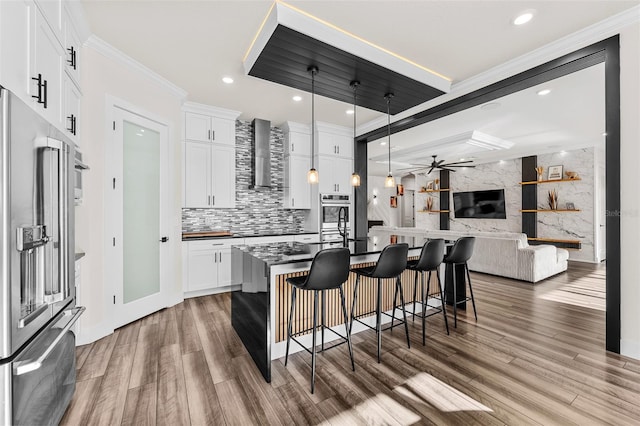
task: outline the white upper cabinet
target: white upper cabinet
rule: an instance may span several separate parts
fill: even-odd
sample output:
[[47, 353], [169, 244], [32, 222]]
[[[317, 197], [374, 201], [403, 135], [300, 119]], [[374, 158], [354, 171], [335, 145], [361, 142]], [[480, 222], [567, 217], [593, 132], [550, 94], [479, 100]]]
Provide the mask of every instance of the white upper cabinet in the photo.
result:
[[81, 52], [82, 43], [75, 27], [69, 11], [65, 7], [63, 24], [64, 28], [64, 42], [63, 46], [65, 50], [65, 69], [67, 73], [76, 85], [80, 86], [80, 76]]
[[352, 171], [352, 160], [344, 158], [324, 156], [319, 156], [318, 162], [319, 182], [319, 192], [322, 194], [351, 194], [352, 190], [350, 183], [350, 178]]
[[284, 152], [284, 156], [291, 155], [310, 156], [311, 152], [311, 137], [310, 126], [293, 122], [286, 122], [282, 125], [285, 141]]
[[63, 113], [64, 119], [64, 125], [67, 135], [80, 147], [80, 141], [78, 137], [81, 120], [79, 116], [80, 112], [81, 95], [75, 83], [71, 80], [70, 76], [66, 75], [64, 77], [64, 109]]
[[36, 0], [36, 2], [50, 26], [54, 35], [62, 42], [63, 26], [63, 4], [62, 0]]
[[311, 209], [311, 189], [310, 185], [307, 181], [307, 174], [310, 167], [310, 160], [309, 156], [304, 155], [290, 155], [285, 158], [285, 170], [284, 207], [291, 209]]
[[235, 208], [236, 185], [235, 148], [235, 119], [239, 116], [239, 112], [226, 110], [193, 103], [184, 103], [184, 159], [183, 174], [184, 178], [183, 207], [188, 208]]
[[353, 129], [329, 124], [321, 122], [317, 122], [316, 125], [315, 152], [319, 155], [326, 155], [347, 158], [352, 158], [353, 154]]
[[283, 126], [285, 145], [285, 163], [284, 167], [285, 171], [284, 194], [284, 207], [291, 209], [311, 209], [311, 188], [307, 180], [307, 173], [311, 165], [311, 141], [310, 126], [292, 122], [286, 122]]
[[353, 191], [350, 182], [350, 178], [353, 171], [353, 129], [324, 123], [316, 122], [316, 160], [319, 176], [319, 185], [318, 189], [321, 194], [349, 194]]
[[199, 113], [185, 112], [185, 140], [204, 142], [209, 142], [235, 146], [235, 119], [222, 118]]
[[0, 1], [0, 80], [3, 87], [10, 90], [25, 101], [30, 101], [31, 80], [29, 75], [31, 71], [29, 66], [30, 60], [30, 50], [31, 32], [35, 15], [33, 11], [36, 7], [31, 1]]
[[37, 8], [32, 8], [35, 14], [34, 25], [34, 32], [31, 41], [30, 71], [28, 75], [31, 80], [30, 93], [37, 110], [41, 110], [42, 114], [50, 122], [58, 127], [62, 127], [62, 78], [64, 54], [61, 44], [42, 14]]
[[[59, 0], [18, 0], [14, 1], [0, 1], [0, 80], [2, 85], [30, 105], [54, 126], [68, 135], [77, 143], [81, 92], [78, 75], [79, 57], [81, 42], [66, 4]], [[67, 45], [73, 45], [73, 49], [66, 49]], [[75, 70], [70, 66], [75, 63]]]

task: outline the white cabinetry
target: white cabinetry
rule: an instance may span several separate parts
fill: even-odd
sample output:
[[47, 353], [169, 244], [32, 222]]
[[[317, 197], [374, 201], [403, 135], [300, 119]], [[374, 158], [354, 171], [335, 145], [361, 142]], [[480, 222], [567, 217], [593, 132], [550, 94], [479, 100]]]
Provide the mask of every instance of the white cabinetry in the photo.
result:
[[[35, 3], [30, 0], [18, 0], [16, 1], [0, 1], [0, 80], [4, 86], [30, 105], [54, 126], [68, 135], [77, 143], [78, 116], [81, 93], [78, 76], [80, 37], [75, 29], [74, 22], [64, 3], [60, 0], [45, 0]], [[74, 88], [68, 80], [73, 80]], [[66, 49], [67, 45], [74, 49]]]
[[0, 1], [0, 80], [3, 87], [12, 91], [19, 97], [25, 101], [29, 101], [31, 81], [29, 77], [30, 69], [30, 63], [31, 33], [33, 29], [33, 21], [35, 4], [29, 1]]
[[35, 15], [34, 20], [34, 33], [31, 39], [29, 78], [31, 78], [30, 95], [47, 120], [58, 127], [62, 125], [62, 79], [64, 67], [63, 63], [65, 55], [62, 47], [43, 15], [37, 8], [31, 8]]
[[352, 129], [325, 123], [316, 122], [316, 162], [319, 175], [319, 185], [318, 189], [321, 194], [351, 194], [352, 190], [350, 183], [350, 178], [353, 171], [353, 142]]
[[235, 119], [230, 119], [220, 118], [213, 116], [189, 112], [185, 112], [185, 140], [204, 142], [211, 142], [219, 144], [231, 145], [235, 145]]
[[185, 107], [184, 126], [184, 180], [183, 207], [190, 208], [235, 208], [235, 153], [235, 119], [239, 116], [239, 112], [210, 107], [197, 104], [187, 103]]
[[81, 59], [81, 51], [82, 43], [68, 9], [64, 7], [63, 24], [64, 35], [63, 46], [65, 50], [65, 70], [71, 79], [79, 86], [80, 84], [80, 76], [79, 78]]
[[185, 293], [206, 290], [213, 290], [239, 284], [242, 273], [242, 265], [239, 259], [232, 259], [232, 245], [243, 245], [244, 239], [218, 239], [183, 242], [184, 276], [184, 289]]
[[285, 159], [284, 207], [291, 209], [311, 209], [311, 189], [307, 179], [307, 173], [311, 166], [310, 154], [311, 140], [309, 126], [291, 122], [286, 122], [283, 126], [285, 141]]
[[353, 160], [339, 157], [319, 156], [317, 166], [320, 174], [319, 187], [320, 194], [329, 194], [333, 193], [340, 194], [350, 194], [352, 190], [350, 183], [350, 178], [352, 171], [352, 166]]
[[184, 207], [191, 208], [235, 208], [235, 148], [229, 146], [185, 141], [185, 166], [184, 173], [185, 177], [184, 202]]

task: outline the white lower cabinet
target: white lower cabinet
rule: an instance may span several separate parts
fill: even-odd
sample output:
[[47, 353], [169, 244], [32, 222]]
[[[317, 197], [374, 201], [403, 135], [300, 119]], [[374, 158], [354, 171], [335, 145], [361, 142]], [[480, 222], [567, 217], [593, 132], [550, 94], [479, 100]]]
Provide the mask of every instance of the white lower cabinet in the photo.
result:
[[193, 241], [183, 242], [184, 292], [190, 292], [208, 290], [213, 290], [239, 284], [241, 275], [241, 261], [232, 258], [232, 245], [240, 245], [244, 243], [244, 239], [232, 239]]

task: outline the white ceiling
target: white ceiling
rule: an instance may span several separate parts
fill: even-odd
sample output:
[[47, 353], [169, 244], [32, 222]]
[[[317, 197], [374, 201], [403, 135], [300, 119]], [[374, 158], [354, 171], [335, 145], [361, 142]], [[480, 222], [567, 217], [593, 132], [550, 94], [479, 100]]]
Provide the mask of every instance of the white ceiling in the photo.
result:
[[[286, 120], [310, 124], [310, 94], [245, 75], [242, 64], [243, 58], [271, 5], [271, 1], [82, 0], [91, 31], [97, 36], [188, 92], [188, 100], [240, 111], [242, 119], [263, 118], [278, 126]], [[608, 0], [530, 1], [443, 1], [416, 0], [408, 1], [292, 1], [288, 3], [378, 45], [448, 77], [457, 83], [639, 4], [638, 0], [622, 1]], [[485, 123], [481, 114], [469, 116], [462, 122], [454, 117], [438, 121], [450, 122], [450, 128], [443, 124], [439, 131], [429, 130], [429, 141], [470, 130], [477, 130], [522, 144], [529, 140], [544, 140], [545, 146], [559, 146], [570, 142], [565, 132], [578, 129], [580, 122], [589, 126], [573, 136], [573, 141], [590, 139], [599, 121], [579, 121], [577, 108], [587, 104], [585, 97], [598, 96], [595, 92], [577, 92], [568, 85], [564, 90], [574, 90], [573, 105], [560, 103], [563, 91], [555, 91], [544, 99], [509, 99], [497, 110], [484, 112]], [[351, 127], [354, 119], [345, 112], [351, 105], [316, 96], [316, 120]], [[393, 136], [393, 145], [415, 145], [428, 139], [416, 130]], [[534, 19], [524, 26], [516, 27], [510, 23], [517, 14], [530, 9], [536, 10]], [[379, 113], [358, 107], [358, 124], [384, 117]], [[552, 107], [526, 111], [522, 105], [534, 106], [544, 102]], [[370, 157], [378, 155], [379, 145], [376, 141], [370, 145]], [[221, 81], [223, 76], [232, 76], [236, 82], [228, 86]], [[374, 164], [372, 172], [386, 175], [386, 163], [379, 171]], [[574, 119], [576, 126], [567, 130], [565, 122]], [[291, 100], [294, 93], [303, 96], [301, 103]], [[452, 162], [457, 154], [443, 152]], [[559, 118], [566, 128], [560, 129]], [[554, 108], [555, 114], [544, 114]]]
[[[408, 168], [418, 164], [430, 164], [432, 155], [438, 155], [438, 160], [453, 162], [472, 157], [475, 163], [489, 162], [551, 152], [593, 146], [604, 141], [605, 121], [605, 109], [604, 64], [600, 64], [504, 97], [492, 102], [494, 109], [485, 109], [483, 104], [391, 136], [391, 146], [392, 170], [395, 175], [402, 175], [399, 169]], [[467, 143], [463, 140], [449, 140], [452, 136], [475, 131], [513, 143], [511, 148], [490, 151]], [[388, 162], [388, 145], [381, 146], [380, 142], [387, 142], [387, 137], [369, 144], [369, 174], [382, 176], [387, 174]], [[550, 89], [550, 93], [544, 96], [536, 94], [543, 89]]]

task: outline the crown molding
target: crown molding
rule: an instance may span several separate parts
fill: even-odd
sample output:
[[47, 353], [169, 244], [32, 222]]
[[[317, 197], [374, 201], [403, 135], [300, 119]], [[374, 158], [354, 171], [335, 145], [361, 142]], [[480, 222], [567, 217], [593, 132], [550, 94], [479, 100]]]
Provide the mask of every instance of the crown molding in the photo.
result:
[[95, 35], [91, 35], [84, 44], [84, 47], [92, 48], [106, 57], [115, 61], [133, 70], [141, 73], [159, 85], [167, 90], [180, 99], [185, 99], [189, 93], [184, 90], [155, 72], [149, 68], [130, 57]]
[[241, 115], [241, 111], [237, 111], [209, 105], [189, 101], [183, 103], [182, 108], [183, 111], [215, 116], [216, 117], [235, 121]]
[[[601, 21], [506, 62], [467, 79], [453, 84], [450, 92], [393, 116], [392, 122], [400, 120], [431, 108], [522, 72], [587, 46], [598, 42], [620, 33], [623, 29], [640, 21], [640, 4]], [[362, 129], [364, 134], [368, 129], [374, 130], [383, 126], [380, 119], [375, 119], [360, 126], [358, 130]]]
[[353, 129], [349, 127], [346, 127], [325, 122], [320, 121], [316, 121], [315, 125], [317, 133], [318, 132], [330, 133], [334, 134], [352, 136], [353, 134]]
[[301, 133], [309, 135], [311, 131], [309, 124], [305, 124], [289, 121], [285, 121], [281, 126], [282, 130], [286, 133], [293, 132]]

